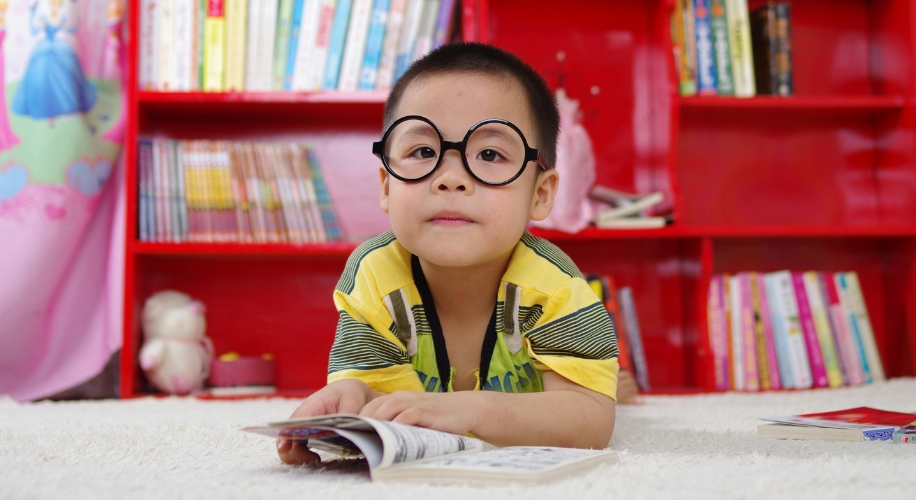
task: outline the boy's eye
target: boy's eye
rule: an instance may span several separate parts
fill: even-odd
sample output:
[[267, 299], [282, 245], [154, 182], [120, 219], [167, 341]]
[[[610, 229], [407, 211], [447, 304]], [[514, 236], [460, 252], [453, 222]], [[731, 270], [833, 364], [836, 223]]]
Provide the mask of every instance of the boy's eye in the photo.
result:
[[433, 148], [427, 147], [419, 147], [413, 151], [413, 152], [410, 156], [417, 158], [426, 159], [431, 159], [437, 157], [437, 152]]
[[477, 156], [478, 159], [487, 162], [492, 162], [497, 161], [504, 158], [499, 153], [492, 149], [487, 149], [480, 152]]

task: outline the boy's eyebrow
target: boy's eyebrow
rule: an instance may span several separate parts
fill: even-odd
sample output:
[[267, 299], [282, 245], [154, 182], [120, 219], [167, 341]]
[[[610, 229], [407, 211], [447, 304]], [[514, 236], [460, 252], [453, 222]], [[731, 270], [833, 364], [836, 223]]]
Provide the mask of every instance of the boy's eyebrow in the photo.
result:
[[489, 127], [485, 126], [476, 130], [473, 135], [476, 137], [481, 137], [487, 139], [494, 137], [507, 139], [511, 141], [517, 139], [521, 139], [521, 136], [512, 132], [506, 127]]

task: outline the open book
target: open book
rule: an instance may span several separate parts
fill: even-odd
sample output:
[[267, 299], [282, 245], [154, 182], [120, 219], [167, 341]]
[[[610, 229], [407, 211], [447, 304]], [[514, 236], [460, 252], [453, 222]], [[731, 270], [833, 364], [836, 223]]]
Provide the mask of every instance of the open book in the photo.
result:
[[498, 448], [478, 439], [417, 427], [352, 415], [336, 414], [270, 423], [266, 426], [247, 427], [242, 430], [303, 443], [311, 449], [324, 451], [341, 456], [364, 456], [368, 462], [371, 478], [375, 481], [407, 481], [442, 484], [456, 483], [486, 485], [514, 482], [540, 484], [585, 471], [604, 463], [617, 463], [618, 457], [614, 450], [594, 450], [548, 447], [512, 447]]

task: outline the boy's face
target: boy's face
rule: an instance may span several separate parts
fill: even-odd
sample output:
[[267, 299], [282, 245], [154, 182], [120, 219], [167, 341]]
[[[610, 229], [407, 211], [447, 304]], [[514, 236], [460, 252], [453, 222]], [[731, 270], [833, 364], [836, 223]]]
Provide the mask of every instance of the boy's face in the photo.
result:
[[[430, 177], [418, 182], [406, 183], [392, 177], [381, 167], [381, 209], [388, 214], [392, 228], [399, 241], [407, 250], [434, 265], [450, 267], [466, 267], [489, 263], [507, 257], [514, 248], [530, 219], [541, 220], [550, 213], [558, 181], [557, 172], [552, 169], [539, 174], [540, 168], [530, 161], [521, 176], [507, 186], [491, 187], [476, 182], [465, 169], [458, 150], [445, 151], [440, 167]], [[508, 120], [519, 128], [532, 148], [538, 148], [533, 121], [525, 95], [520, 85], [513, 81], [486, 75], [456, 72], [418, 79], [407, 88], [399, 105], [396, 117], [418, 115], [428, 118], [438, 127], [446, 141], [461, 141], [470, 127], [484, 119], [497, 118]]]

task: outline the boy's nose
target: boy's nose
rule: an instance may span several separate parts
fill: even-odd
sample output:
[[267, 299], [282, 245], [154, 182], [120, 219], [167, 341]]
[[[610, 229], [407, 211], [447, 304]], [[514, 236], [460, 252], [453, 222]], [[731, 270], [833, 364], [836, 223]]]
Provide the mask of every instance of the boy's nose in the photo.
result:
[[473, 180], [469, 175], [462, 162], [459, 151], [450, 150], [445, 153], [433, 184], [434, 188], [441, 192], [452, 191], [465, 192], [473, 186]]

